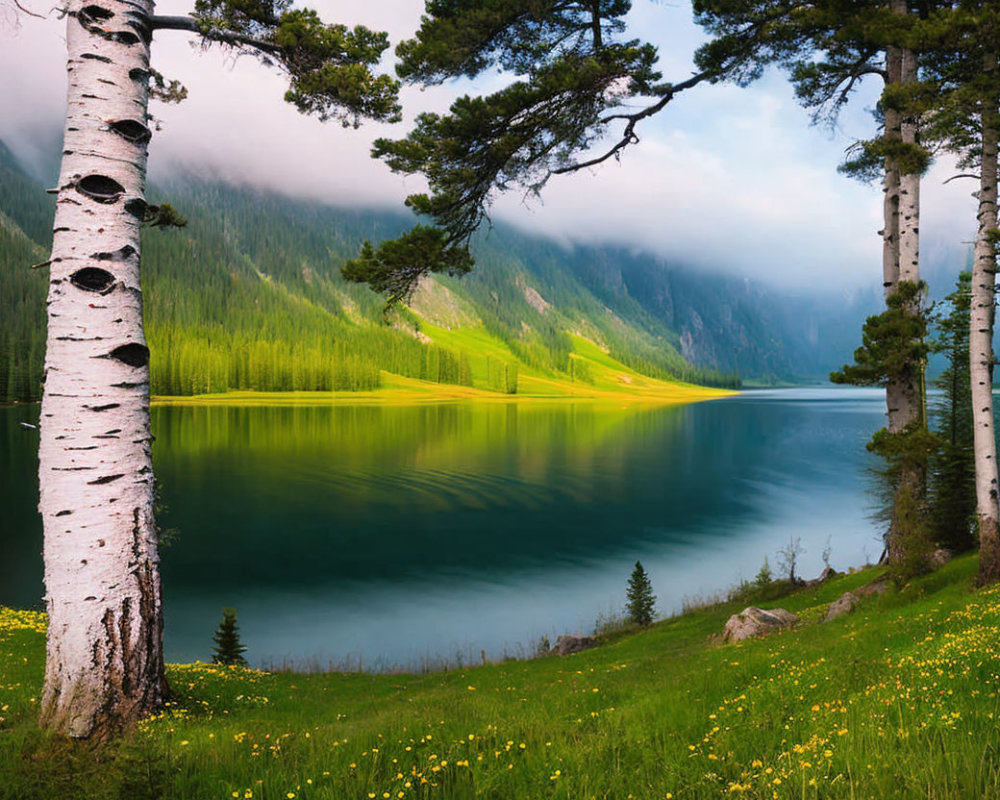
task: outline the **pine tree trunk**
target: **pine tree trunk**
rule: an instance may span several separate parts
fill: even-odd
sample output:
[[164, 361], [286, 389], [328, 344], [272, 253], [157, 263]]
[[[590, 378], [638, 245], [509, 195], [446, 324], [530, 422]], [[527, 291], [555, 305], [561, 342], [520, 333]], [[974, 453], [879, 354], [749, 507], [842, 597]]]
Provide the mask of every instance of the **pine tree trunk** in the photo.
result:
[[45, 579], [49, 617], [45, 682], [41, 705], [42, 725], [72, 737], [105, 736], [158, 708], [166, 695], [162, 651], [162, 618], [153, 499], [147, 346], [143, 334], [139, 255], [148, 139], [147, 116], [151, 0], [101, 0], [89, 5], [72, 0], [67, 16], [68, 92], [63, 159], [59, 182], [48, 301], [48, 332], [39, 457], [40, 509], [44, 526]]
[[[992, 392], [994, 311], [996, 268], [995, 236], [998, 222], [997, 202], [998, 142], [1000, 135], [1000, 120], [995, 103], [982, 114], [982, 159], [979, 197], [978, 226], [973, 266], [969, 345], [974, 432], [974, 448], [978, 527], [980, 547], [979, 584], [1000, 580], [1000, 540], [998, 500], [998, 475]], [[997, 71], [996, 55], [987, 56], [985, 67], [987, 74]]]

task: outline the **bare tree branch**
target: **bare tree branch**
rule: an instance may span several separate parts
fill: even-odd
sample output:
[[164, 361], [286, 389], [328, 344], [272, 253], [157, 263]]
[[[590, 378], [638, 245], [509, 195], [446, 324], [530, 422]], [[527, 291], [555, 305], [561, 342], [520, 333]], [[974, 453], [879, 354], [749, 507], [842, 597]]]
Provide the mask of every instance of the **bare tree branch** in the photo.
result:
[[197, 34], [211, 41], [234, 45], [240, 45], [253, 48], [260, 51], [279, 55], [283, 49], [275, 43], [240, 35], [234, 32], [217, 29], [211, 29], [207, 32], [202, 29], [195, 18], [190, 16], [166, 16], [154, 15], [150, 20], [152, 30], [178, 30]]
[[619, 153], [631, 144], [638, 143], [639, 139], [635, 132], [637, 123], [660, 112], [674, 97], [677, 93], [717, 76], [717, 72], [713, 70], [705, 70], [680, 83], [671, 85], [665, 89], [663, 96], [656, 103], [634, 114], [614, 114], [601, 119], [602, 124], [617, 120], [625, 120], [626, 124], [621, 137], [617, 143], [600, 156], [553, 170], [551, 174], [566, 174], [597, 165], [613, 157], [617, 158]]
[[11, 0], [15, 7], [23, 13], [36, 18], [41, 19], [45, 19], [44, 15], [39, 14], [31, 11], [23, 6], [18, 0]]
[[965, 178], [979, 180], [980, 176], [976, 174], [958, 174], [949, 178], [942, 182], [942, 185], [945, 185], [955, 180]]

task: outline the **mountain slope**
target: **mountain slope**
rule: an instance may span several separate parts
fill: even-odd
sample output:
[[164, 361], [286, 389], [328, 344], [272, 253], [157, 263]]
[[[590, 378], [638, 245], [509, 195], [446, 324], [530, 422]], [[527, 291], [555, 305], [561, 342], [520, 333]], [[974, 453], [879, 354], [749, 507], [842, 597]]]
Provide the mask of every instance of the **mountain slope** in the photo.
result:
[[[737, 372], [762, 381], [821, 375], [842, 361], [853, 345], [844, 346], [833, 360], [821, 354], [820, 322], [802, 302], [789, 314], [785, 301], [759, 286], [733, 278], [675, 269], [654, 258], [617, 248], [572, 248], [499, 226], [476, 241], [477, 269], [461, 280], [442, 277], [423, 283], [409, 307], [384, 317], [381, 297], [343, 280], [338, 267], [368, 239], [376, 241], [399, 233], [413, 222], [409, 215], [342, 209], [187, 178], [151, 191], [152, 200], [169, 200], [190, 222], [185, 229], [144, 233], [144, 281], [153, 391], [159, 394], [193, 394], [238, 389], [273, 390], [366, 390], [379, 386], [383, 373], [505, 392], [517, 391], [518, 378], [537, 377], [591, 385], [602, 368], [594, 353], [613, 360], [620, 373], [732, 386]], [[0, 341], [0, 401], [37, 397], [44, 343], [44, 270], [29, 271], [25, 265], [43, 261], [50, 237], [52, 201], [5, 148], [0, 148], [0, 283], [8, 315]]]

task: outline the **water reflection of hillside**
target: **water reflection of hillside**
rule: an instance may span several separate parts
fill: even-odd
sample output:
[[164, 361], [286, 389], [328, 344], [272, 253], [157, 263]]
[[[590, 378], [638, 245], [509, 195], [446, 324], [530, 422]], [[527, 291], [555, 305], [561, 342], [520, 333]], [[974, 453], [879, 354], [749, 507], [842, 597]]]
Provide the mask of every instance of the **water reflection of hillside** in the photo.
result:
[[[878, 554], [871, 526], [865, 519], [865, 441], [882, 422], [883, 404], [875, 393], [768, 392], [682, 407], [621, 409], [580, 404], [529, 405], [277, 408], [174, 407], [154, 409], [155, 461], [167, 510], [161, 522], [180, 531], [179, 539], [162, 553], [171, 657], [201, 657], [221, 605], [235, 605], [258, 654], [362, 651], [405, 659], [414, 647], [447, 648], [452, 640], [492, 648], [530, 634], [535, 616], [565, 630], [610, 608], [637, 557], [651, 570], [662, 610], [677, 608], [683, 596], [717, 589], [756, 572], [763, 558], [797, 535], [806, 547], [804, 574], [820, 569], [819, 555], [830, 536], [836, 565], [845, 566]], [[41, 597], [41, 542], [35, 478], [37, 437], [17, 426], [38, 408], [0, 409], [0, 485], [6, 512], [0, 520], [0, 603], [37, 604]]]
[[447, 574], [487, 574], [564, 563], [582, 563], [630, 551], [650, 540], [679, 543], [726, 535], [769, 514], [763, 489], [785, 476], [823, 469], [813, 457], [790, 469], [800, 452], [822, 450], [823, 424], [817, 428], [815, 407], [725, 401], [684, 407], [621, 409], [582, 405], [447, 405], [410, 407], [160, 408], [155, 411], [157, 469], [169, 510], [164, 522], [183, 531], [181, 541], [164, 557], [170, 580], [194, 586], [207, 579], [204, 565], [211, 565], [213, 583], [305, 586], [366, 578], [435, 580]]

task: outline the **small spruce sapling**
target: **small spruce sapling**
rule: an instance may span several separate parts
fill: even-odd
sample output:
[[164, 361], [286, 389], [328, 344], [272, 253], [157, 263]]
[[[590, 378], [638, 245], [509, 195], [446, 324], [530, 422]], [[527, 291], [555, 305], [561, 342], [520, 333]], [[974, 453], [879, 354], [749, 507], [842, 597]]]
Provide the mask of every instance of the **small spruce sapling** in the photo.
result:
[[638, 560], [628, 582], [626, 595], [627, 601], [627, 609], [630, 620], [635, 624], [644, 627], [649, 625], [652, 621], [656, 597], [653, 593], [650, 580], [641, 563]]
[[243, 655], [246, 650], [240, 639], [237, 624], [237, 617], [235, 608], [224, 608], [223, 613], [223, 618], [213, 636], [215, 644], [213, 656], [213, 663], [225, 665], [233, 665], [246, 666], [247, 662]]
[[773, 580], [773, 574], [767, 557], [765, 556], [763, 563], [755, 578], [754, 585], [757, 590], [763, 590], [768, 588], [771, 584]]

